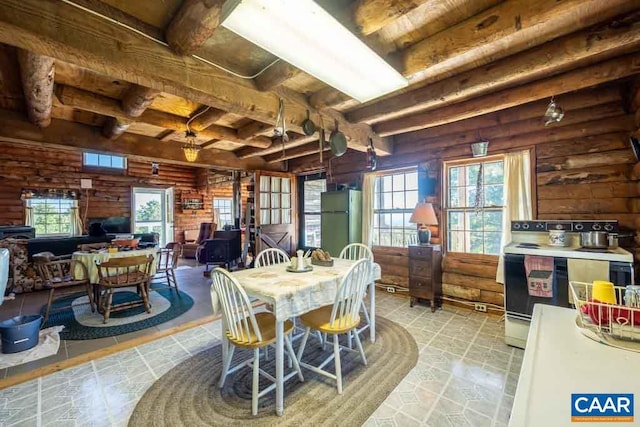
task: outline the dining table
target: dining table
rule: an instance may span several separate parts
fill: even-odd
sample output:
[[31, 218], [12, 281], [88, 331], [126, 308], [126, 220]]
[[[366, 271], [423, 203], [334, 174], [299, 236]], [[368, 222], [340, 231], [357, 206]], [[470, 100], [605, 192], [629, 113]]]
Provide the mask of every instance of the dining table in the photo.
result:
[[[284, 263], [232, 272], [232, 276], [238, 281], [248, 296], [270, 304], [276, 319], [276, 396], [275, 403], [277, 415], [282, 416], [284, 411], [284, 322], [320, 307], [333, 304], [341, 281], [351, 266], [357, 261], [344, 259], [334, 259], [334, 266], [321, 266], [313, 265], [311, 271], [305, 272], [297, 272], [287, 271], [288, 263]], [[381, 269], [377, 263], [372, 263], [371, 275], [369, 282], [369, 292], [370, 304], [369, 309], [371, 342], [375, 342], [375, 280], [381, 278]], [[218, 297], [212, 287], [211, 294], [214, 310], [218, 310]], [[223, 315], [221, 339], [226, 340], [225, 324]], [[227, 353], [226, 341], [223, 345], [223, 363], [226, 363]]]
[[[91, 284], [98, 284], [99, 280], [98, 269], [96, 261], [103, 262], [113, 258], [118, 258], [138, 256], [145, 256], [152, 255], [156, 257], [158, 249], [154, 248], [139, 249], [128, 250], [111, 253], [107, 250], [93, 251], [77, 251], [72, 253], [72, 259], [81, 262], [85, 266], [88, 274], [88, 278]], [[74, 276], [78, 279], [85, 279], [85, 270], [79, 265], [74, 266]], [[156, 270], [156, 262], [154, 261], [151, 266], [151, 275], [155, 274]]]

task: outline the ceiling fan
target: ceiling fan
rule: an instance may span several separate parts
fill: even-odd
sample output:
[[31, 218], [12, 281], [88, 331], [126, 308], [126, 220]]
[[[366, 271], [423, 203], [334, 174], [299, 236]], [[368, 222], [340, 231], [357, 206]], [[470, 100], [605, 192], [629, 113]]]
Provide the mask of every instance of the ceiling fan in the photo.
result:
[[558, 105], [556, 103], [553, 97], [552, 97], [546, 111], [544, 115], [545, 127], [552, 123], [561, 121], [564, 116], [564, 112], [562, 108]]

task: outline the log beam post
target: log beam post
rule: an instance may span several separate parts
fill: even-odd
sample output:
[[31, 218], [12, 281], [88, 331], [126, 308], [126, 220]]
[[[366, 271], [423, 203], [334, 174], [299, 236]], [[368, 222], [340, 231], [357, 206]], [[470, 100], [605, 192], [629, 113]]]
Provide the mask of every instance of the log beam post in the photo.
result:
[[222, 7], [224, 0], [185, 0], [165, 31], [165, 36], [170, 48], [175, 52], [181, 55], [189, 55], [195, 53], [212, 35], [220, 23]]
[[53, 58], [46, 56], [36, 54], [22, 49], [18, 49], [17, 56], [19, 63], [23, 89], [27, 108], [27, 114], [30, 122], [40, 127], [48, 127], [51, 121], [51, 116], [55, 68], [55, 63]]
[[151, 105], [154, 100], [160, 93], [160, 91], [134, 84], [126, 92], [121, 102], [124, 113], [131, 117], [140, 117], [145, 110]]

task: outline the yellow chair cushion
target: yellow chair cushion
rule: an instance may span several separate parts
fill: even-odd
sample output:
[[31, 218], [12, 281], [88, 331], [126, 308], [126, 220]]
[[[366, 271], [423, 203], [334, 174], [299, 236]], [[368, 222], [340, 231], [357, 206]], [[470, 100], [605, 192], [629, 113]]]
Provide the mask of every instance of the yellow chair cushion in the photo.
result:
[[331, 315], [333, 309], [333, 305], [328, 305], [306, 313], [300, 316], [300, 320], [304, 325], [328, 334], [339, 334], [344, 333], [356, 327], [360, 323], [360, 319], [359, 315], [354, 318], [347, 317], [343, 318], [336, 317], [333, 329], [330, 325]]
[[[276, 339], [276, 317], [271, 313], [265, 312], [255, 313], [256, 322], [262, 335], [262, 341], [258, 340], [256, 335], [249, 320], [247, 320], [250, 329], [250, 333], [249, 337], [244, 337], [244, 339], [232, 337], [230, 331], [227, 331], [227, 337], [234, 345], [249, 348], [259, 348], [273, 343]], [[284, 322], [284, 333], [286, 335], [292, 332], [294, 325], [292, 321], [288, 320]]]

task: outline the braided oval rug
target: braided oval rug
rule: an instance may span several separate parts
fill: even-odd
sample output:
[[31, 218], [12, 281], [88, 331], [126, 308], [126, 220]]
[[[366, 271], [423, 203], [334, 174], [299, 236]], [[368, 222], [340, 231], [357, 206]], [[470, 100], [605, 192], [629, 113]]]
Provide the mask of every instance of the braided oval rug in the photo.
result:
[[[358, 426], [364, 423], [416, 364], [418, 359], [418, 348], [410, 333], [398, 324], [382, 317], [377, 316], [377, 343], [370, 343], [367, 330], [362, 335], [368, 366], [363, 365], [357, 352], [341, 352], [344, 391], [342, 395], [338, 395], [335, 382], [303, 368], [304, 382], [300, 382], [296, 376], [285, 383], [285, 412], [283, 417], [276, 416], [274, 408], [275, 392], [270, 393], [260, 399], [258, 416], [253, 417], [251, 411], [252, 369], [246, 367], [227, 377], [223, 390], [216, 387], [221, 371], [221, 346], [217, 345], [186, 360], [169, 371], [147, 390], [136, 406], [129, 422], [129, 426], [180, 426], [327, 425]], [[332, 352], [332, 345], [326, 345], [324, 352], [312, 335], [305, 350], [302, 360], [316, 365]], [[260, 367], [275, 376], [274, 350], [270, 350], [270, 358], [267, 362], [262, 357]], [[252, 351], [236, 350], [233, 363], [252, 357]], [[332, 361], [324, 368], [331, 372], [334, 368]], [[269, 384], [268, 380], [261, 379], [261, 389]], [[297, 350], [299, 341], [295, 341], [293, 350]], [[285, 357], [285, 373], [289, 371]]]

